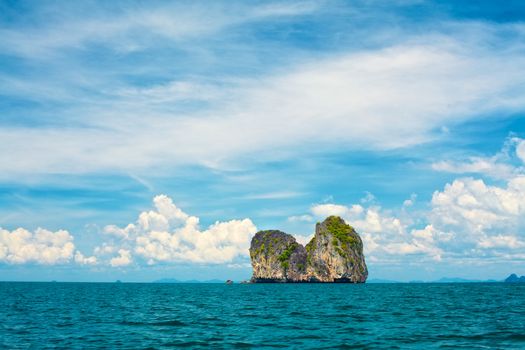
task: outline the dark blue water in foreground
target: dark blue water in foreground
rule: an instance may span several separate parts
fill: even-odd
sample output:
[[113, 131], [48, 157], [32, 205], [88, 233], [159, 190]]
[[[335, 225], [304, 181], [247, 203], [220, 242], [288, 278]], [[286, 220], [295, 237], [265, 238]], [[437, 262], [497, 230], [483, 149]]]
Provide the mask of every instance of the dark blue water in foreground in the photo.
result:
[[525, 348], [525, 285], [493, 284], [374, 284], [356, 285], [334, 284], [271, 284], [261, 285], [183, 284], [107, 284], [85, 283], [0, 283], [0, 348], [165, 348], [169, 347], [208, 348], [261, 348], [265, 347], [320, 348], [411, 348], [418, 349], [441, 348], [493, 348], [512, 349]]

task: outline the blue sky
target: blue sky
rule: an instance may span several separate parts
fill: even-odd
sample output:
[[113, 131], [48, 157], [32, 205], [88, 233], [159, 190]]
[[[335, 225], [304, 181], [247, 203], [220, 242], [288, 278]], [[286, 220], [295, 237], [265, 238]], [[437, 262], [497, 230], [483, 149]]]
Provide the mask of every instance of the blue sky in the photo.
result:
[[251, 270], [247, 253], [250, 238], [257, 229], [279, 228], [306, 242], [316, 222], [329, 214], [341, 215], [359, 231], [364, 239], [370, 278], [431, 280], [444, 276], [499, 279], [512, 272], [525, 274], [525, 167], [525, 5], [520, 1], [368, 1], [134, 2], [0, 1], [0, 274], [4, 280], [147, 281], [165, 277], [184, 279], [249, 278]]

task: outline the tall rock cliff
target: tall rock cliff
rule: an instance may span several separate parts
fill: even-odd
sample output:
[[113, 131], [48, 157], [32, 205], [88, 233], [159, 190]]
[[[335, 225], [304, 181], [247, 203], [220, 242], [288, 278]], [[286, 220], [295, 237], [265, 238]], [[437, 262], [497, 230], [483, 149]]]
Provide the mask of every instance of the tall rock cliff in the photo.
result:
[[294, 237], [281, 231], [275, 230], [259, 231], [251, 240], [250, 255], [254, 274], [253, 272], [252, 282], [286, 282], [290, 280], [301, 280], [305, 278], [307, 254], [305, 248], [297, 242]]
[[316, 231], [314, 236], [310, 242], [306, 245], [307, 255], [307, 274], [311, 280], [323, 282], [346, 282], [361, 283], [366, 281], [368, 273], [363, 253], [363, 244], [361, 238], [353, 228], [345, 223], [340, 217], [330, 216], [324, 222], [316, 224]]
[[274, 230], [258, 232], [252, 239], [250, 250], [250, 254], [253, 270], [252, 282], [338, 282], [361, 283], [365, 282], [368, 274], [363, 252], [363, 245], [361, 239], [355, 230], [340, 218], [332, 215], [323, 222], [316, 225], [316, 232], [311, 241], [304, 247], [295, 241], [294, 237], [283, 232]]

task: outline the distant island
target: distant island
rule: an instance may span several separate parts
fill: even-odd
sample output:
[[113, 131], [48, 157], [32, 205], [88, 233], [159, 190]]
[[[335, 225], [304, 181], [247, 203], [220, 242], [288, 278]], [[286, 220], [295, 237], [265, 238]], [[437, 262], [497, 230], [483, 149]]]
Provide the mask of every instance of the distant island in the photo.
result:
[[363, 252], [363, 243], [358, 233], [339, 216], [330, 216], [321, 223], [317, 223], [314, 238], [305, 246], [300, 245], [293, 236], [278, 230], [259, 231], [252, 239], [250, 249], [250, 256], [253, 269], [252, 283], [335, 283], [365, 283], [368, 273]]
[[518, 277], [516, 274], [512, 274], [503, 281], [506, 283], [525, 283], [525, 276]]
[[188, 284], [197, 283], [224, 283], [224, 280], [215, 279], [207, 280], [181, 280], [170, 278], [163, 278], [154, 281], [151, 283], [168, 284], [177, 284], [190, 283]]
[[438, 284], [461, 283], [502, 283], [504, 280], [496, 280], [492, 279], [484, 280], [473, 279], [469, 279], [454, 277], [443, 277], [436, 280], [428, 280], [430, 281], [423, 280], [418, 280], [402, 281], [379, 279], [373, 279], [367, 280], [367, 283], [378, 284]]

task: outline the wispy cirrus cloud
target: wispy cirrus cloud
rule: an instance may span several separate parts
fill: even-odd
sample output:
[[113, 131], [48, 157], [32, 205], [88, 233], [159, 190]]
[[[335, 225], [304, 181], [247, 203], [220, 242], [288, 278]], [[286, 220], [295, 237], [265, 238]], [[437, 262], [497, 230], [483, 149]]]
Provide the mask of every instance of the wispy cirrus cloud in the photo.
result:
[[5, 53], [36, 60], [51, 59], [67, 54], [67, 49], [83, 50], [95, 45], [108, 45], [113, 50], [124, 53], [144, 50], [156, 45], [151, 38], [163, 39], [176, 42], [208, 36], [232, 26], [273, 18], [304, 15], [314, 12], [318, 7], [318, 2], [309, 1], [307, 2], [276, 2], [253, 6], [240, 3], [231, 3], [229, 7], [220, 2], [203, 5], [187, 6], [178, 3], [126, 6], [116, 2], [102, 6], [91, 6], [87, 4], [76, 6], [59, 6], [48, 8], [41, 12], [36, 9], [32, 16], [37, 22], [44, 22], [45, 26], [28, 27], [23, 30], [6, 26], [0, 29], [0, 46]]
[[[470, 157], [460, 160], [443, 160], [437, 161], [431, 164], [432, 170], [457, 174], [480, 174], [496, 180], [508, 180], [524, 173], [525, 170], [523, 166], [525, 159], [522, 155], [525, 141], [518, 137], [513, 136], [507, 138], [502, 149], [494, 155], [490, 156], [480, 156]], [[512, 160], [517, 158], [517, 162]]]
[[[10, 109], [0, 124], [2, 175], [16, 178], [8, 174], [122, 172], [139, 173], [149, 168], [157, 171], [182, 165], [212, 165], [222, 167], [248, 159], [279, 159], [295, 157], [306, 151], [345, 149], [387, 150], [412, 146], [442, 138], [442, 127], [473, 120], [494, 112], [505, 114], [523, 108], [523, 25], [449, 20], [427, 24], [424, 31], [414, 34], [407, 28], [388, 29], [368, 23], [366, 37], [368, 45], [340, 47], [335, 45], [321, 54], [315, 50], [305, 50], [297, 40], [264, 40], [267, 27], [284, 25], [292, 31], [297, 19], [309, 18], [314, 26], [339, 12], [358, 23], [365, 22], [369, 4], [359, 2], [349, 8], [330, 1], [306, 2], [273, 2], [248, 6], [240, 2], [188, 6], [184, 3], [124, 6], [120, 3], [103, 5], [38, 6], [26, 16], [33, 21], [31, 26], [21, 20], [1, 26], [0, 46], [5, 57], [24, 58], [18, 70], [0, 70], [0, 92], [15, 101], [23, 100], [22, 114]], [[386, 23], [401, 21], [400, 13], [384, 11]], [[336, 21], [336, 29], [341, 29], [340, 40], [345, 40], [343, 23]], [[253, 44], [253, 35], [264, 35], [256, 48]], [[272, 52], [275, 64], [267, 63], [267, 53]], [[352, 26], [356, 35], [364, 35]], [[409, 4], [395, 4], [395, 9]], [[278, 56], [290, 56], [285, 61]]]
[[249, 194], [243, 197], [245, 199], [255, 199], [253, 200], [262, 199], [260, 200], [269, 199], [284, 199], [298, 197], [299, 197], [305, 194], [300, 192], [290, 191], [275, 191], [277, 192], [272, 192], [253, 194]]
[[516, 170], [512, 165], [499, 163], [493, 158], [472, 157], [465, 162], [441, 161], [432, 164], [432, 169], [439, 171], [461, 174], [469, 173], [478, 174], [484, 174], [497, 179], [507, 179], [515, 175]]
[[[262, 78], [231, 81], [228, 86], [208, 84], [205, 89], [183, 81], [137, 90], [116, 96], [109, 93], [101, 106], [76, 109], [84, 127], [49, 128], [2, 127], [0, 134], [5, 143], [1, 151], [6, 161], [1, 169], [3, 173], [52, 172], [80, 173], [102, 171], [134, 171], [180, 164], [228, 163], [240, 157], [255, 153], [264, 158], [293, 156], [300, 149], [341, 147], [380, 150], [412, 146], [440, 138], [441, 127], [477, 118], [490, 112], [509, 113], [525, 105], [520, 91], [525, 63], [517, 42], [511, 49], [495, 53], [486, 49], [478, 42], [461, 44], [457, 38], [435, 35], [416, 38], [402, 45], [338, 55], [308, 62]], [[207, 99], [212, 96], [213, 103], [190, 109], [176, 109], [180, 100]], [[21, 139], [32, 140], [25, 144]]]

